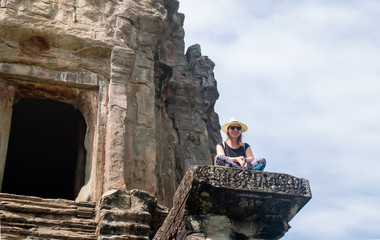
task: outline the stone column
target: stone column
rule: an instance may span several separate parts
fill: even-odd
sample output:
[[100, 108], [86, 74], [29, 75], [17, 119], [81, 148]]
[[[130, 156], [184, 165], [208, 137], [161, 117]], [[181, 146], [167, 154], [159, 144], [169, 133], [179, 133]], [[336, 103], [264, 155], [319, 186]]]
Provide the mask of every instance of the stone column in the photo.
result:
[[128, 99], [131, 104], [128, 107], [128, 132], [129, 130], [128, 146], [130, 153], [127, 157], [128, 166], [126, 178], [129, 189], [137, 188], [147, 191], [153, 195], [156, 195], [157, 191], [156, 162], [156, 150], [155, 107], [154, 103], [155, 97], [154, 72], [154, 65], [152, 53], [142, 52], [136, 53], [136, 59], [130, 83], [128, 87]]
[[[94, 200], [96, 201], [100, 199], [103, 193], [104, 186], [104, 177], [105, 158], [104, 160], [105, 152], [105, 145], [107, 130], [107, 106], [109, 97], [108, 96], [109, 92], [108, 91], [109, 82], [105, 79], [102, 79], [99, 83], [99, 90], [97, 118], [96, 125], [94, 130], [95, 134], [94, 143], [94, 149], [97, 149], [93, 153], [92, 157], [93, 161], [90, 167], [88, 167], [91, 171], [91, 178], [89, 182], [93, 180], [93, 185], [89, 184], [94, 190]], [[91, 166], [96, 166], [95, 168]]]
[[10, 132], [12, 113], [12, 109], [14, 97], [14, 86], [8, 85], [6, 82], [0, 81], [0, 190], [1, 192], [2, 183], [3, 179], [7, 153], [9, 136]]
[[108, 90], [109, 99], [107, 109], [108, 107], [107, 128], [105, 146], [105, 167], [104, 172], [105, 180], [103, 188], [104, 192], [112, 189], [126, 190], [125, 175], [126, 148], [125, 148], [127, 136], [126, 126], [127, 108], [127, 89], [128, 81], [130, 77], [131, 67], [133, 63], [134, 56], [133, 51], [127, 48], [116, 47], [112, 50], [111, 61], [111, 77]]

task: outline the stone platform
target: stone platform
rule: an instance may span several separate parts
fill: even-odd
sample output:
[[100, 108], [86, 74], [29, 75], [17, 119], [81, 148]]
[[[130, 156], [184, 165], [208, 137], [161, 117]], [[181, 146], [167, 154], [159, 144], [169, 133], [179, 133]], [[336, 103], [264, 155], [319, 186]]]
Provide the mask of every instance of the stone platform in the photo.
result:
[[288, 223], [311, 198], [311, 192], [308, 180], [291, 176], [286, 174], [210, 166], [191, 166], [185, 175], [174, 197], [174, 205], [168, 215], [168, 209], [158, 203], [156, 198], [147, 192], [139, 190], [111, 190], [105, 193], [98, 202], [77, 202], [61, 199], [45, 199], [37, 197], [0, 193], [1, 239], [89, 239], [105, 240], [109, 239], [158, 240], [246, 240], [280, 239], [290, 228]]
[[174, 205], [164, 223], [155, 236], [154, 240], [178, 239], [194, 240], [213, 239], [279, 239], [287, 232], [290, 227], [288, 223], [311, 198], [311, 191], [308, 180], [285, 174], [259, 171], [254, 171], [212, 166], [193, 166], [186, 173], [174, 197]]

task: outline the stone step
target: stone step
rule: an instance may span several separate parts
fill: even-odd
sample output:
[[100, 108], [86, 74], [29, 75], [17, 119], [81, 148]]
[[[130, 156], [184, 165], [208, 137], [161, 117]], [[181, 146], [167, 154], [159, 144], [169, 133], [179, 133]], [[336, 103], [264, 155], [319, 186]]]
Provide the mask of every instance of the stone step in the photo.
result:
[[1, 211], [0, 214], [1, 222], [1, 226], [18, 227], [28, 229], [42, 227], [40, 228], [62, 229], [66, 229], [71, 231], [80, 232], [94, 233], [96, 229], [96, 224], [94, 220], [90, 219], [86, 219], [70, 218], [62, 220], [51, 219], [38, 217], [34, 216], [29, 216], [25, 214], [21, 214], [13, 213], [6, 211]]
[[94, 234], [82, 234], [69, 231], [60, 231], [48, 229], [42, 230], [28, 230], [23, 228], [17, 227], [12, 227], [4, 226], [1, 230], [1, 235], [2, 239], [45, 239], [54, 240], [58, 239], [71, 240], [75, 240], [79, 239], [86, 240], [96, 240], [97, 236]]
[[63, 215], [68, 215], [77, 217], [82, 218], [94, 218], [95, 209], [95, 203], [89, 202], [77, 202], [69, 200], [63, 199], [46, 199], [32, 196], [16, 195], [14, 194], [0, 193], [0, 210], [16, 212], [30, 213], [43, 214]]
[[4, 193], [0, 193], [0, 199], [5, 200], [16, 202], [20, 201], [20, 202], [24, 201], [35, 202], [35, 204], [52, 205], [52, 206], [56, 205], [58, 207], [65, 207], [61, 204], [69, 205], [93, 207], [95, 207], [95, 202], [89, 202], [85, 201], [81, 202], [76, 202], [72, 200], [62, 199], [56, 199], [42, 198], [34, 196], [20, 195], [16, 194]]
[[90, 202], [78, 202], [62, 199], [45, 199], [37, 197], [0, 193], [0, 204], [1, 236], [5, 239], [34, 239], [86, 239], [84, 240], [96, 239], [96, 223], [94, 219], [95, 211], [95, 204]]

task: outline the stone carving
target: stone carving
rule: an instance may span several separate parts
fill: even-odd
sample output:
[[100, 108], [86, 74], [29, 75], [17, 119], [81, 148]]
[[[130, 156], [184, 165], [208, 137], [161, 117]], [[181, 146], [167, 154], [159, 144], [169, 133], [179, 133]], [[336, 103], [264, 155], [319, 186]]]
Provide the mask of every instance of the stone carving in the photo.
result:
[[174, 205], [164, 223], [155, 236], [155, 240], [177, 239], [279, 239], [287, 232], [290, 227], [288, 223], [295, 215], [311, 198], [311, 193], [308, 181], [285, 174], [211, 166], [192, 166], [185, 175], [174, 197]]
[[145, 1], [109, 1], [69, 0], [31, 1], [8, 0], [0, 3], [0, 91], [8, 93], [0, 95], [0, 103], [3, 113], [0, 119], [1, 132], [0, 183], [4, 176], [7, 147], [11, 124], [12, 106], [22, 98], [52, 99], [70, 104], [81, 111], [87, 124], [85, 143], [86, 157], [85, 182], [76, 198], [80, 200], [99, 200], [102, 194], [112, 189], [139, 189], [147, 191], [157, 197], [161, 203], [171, 207], [172, 197], [186, 170], [193, 164], [211, 164], [215, 146], [220, 139], [218, 115], [213, 111], [218, 94], [213, 73], [214, 62], [201, 55], [200, 45], [191, 46], [185, 56], [184, 45], [183, 14], [178, 13], [179, 2], [175, 0]]
[[157, 204], [157, 199], [153, 197], [148, 193], [140, 190], [125, 191], [117, 190], [110, 190], [102, 196], [97, 207], [97, 220], [98, 224], [96, 232], [98, 239], [108, 239], [117, 236], [123, 239], [152, 239], [157, 230], [161, 225], [167, 214], [167, 209], [164, 207]]

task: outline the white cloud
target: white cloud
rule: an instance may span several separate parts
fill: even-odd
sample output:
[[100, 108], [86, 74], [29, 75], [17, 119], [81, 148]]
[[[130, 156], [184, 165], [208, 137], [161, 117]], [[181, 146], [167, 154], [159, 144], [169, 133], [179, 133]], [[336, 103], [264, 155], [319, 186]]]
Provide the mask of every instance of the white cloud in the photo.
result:
[[[337, 199], [331, 198], [330, 201], [321, 201], [317, 211], [313, 211], [307, 206], [300, 211], [305, 211], [305, 213], [300, 213], [301, 218], [294, 218], [291, 222], [292, 229], [286, 234], [284, 239], [293, 239], [316, 240], [323, 239], [330, 240], [343, 239], [347, 240], [370, 239], [374, 239], [379, 236], [380, 232], [377, 224], [380, 220], [380, 204], [374, 200], [363, 197], [352, 197], [343, 201], [339, 198]], [[315, 203], [311, 202], [308, 204], [312, 205]]]

